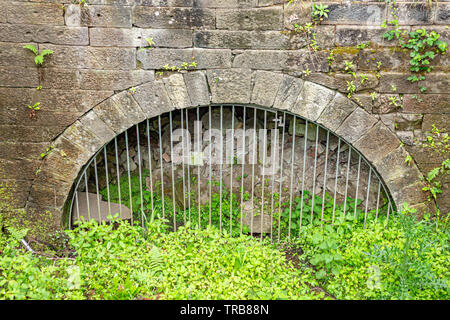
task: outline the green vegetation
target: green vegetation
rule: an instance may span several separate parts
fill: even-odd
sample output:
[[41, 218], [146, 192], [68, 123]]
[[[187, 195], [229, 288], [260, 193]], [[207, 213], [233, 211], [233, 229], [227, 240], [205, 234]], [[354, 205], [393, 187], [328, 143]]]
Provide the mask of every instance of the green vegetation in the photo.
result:
[[42, 66], [44, 59], [45, 56], [53, 54], [53, 51], [48, 49], [45, 49], [40, 52], [42, 53], [38, 53], [38, 51], [35, 47], [34, 45], [28, 44], [22, 47], [33, 52], [35, 55], [34, 61], [37, 66]]
[[[450, 299], [449, 242], [449, 217], [426, 217], [420, 221], [415, 221], [415, 211], [405, 206], [402, 212], [386, 218], [386, 206], [381, 205], [378, 211], [365, 212], [358, 207], [361, 201], [349, 198], [344, 204], [336, 204], [333, 198], [326, 193], [324, 202], [316, 195], [313, 200], [309, 191], [294, 199], [291, 213], [288, 208], [283, 209], [280, 227], [281, 241], [272, 242], [265, 236], [261, 242], [249, 234], [248, 228], [240, 235], [239, 215], [240, 211], [239, 202], [233, 196], [233, 235], [229, 231], [229, 192], [225, 190], [222, 195], [222, 231], [219, 230], [220, 208], [219, 195], [214, 195], [211, 208], [211, 222], [213, 226], [209, 226], [209, 204], [201, 206], [201, 228], [198, 228], [198, 205], [191, 206], [191, 218], [176, 206], [176, 219], [185, 223], [172, 232], [172, 198], [167, 194], [164, 201], [166, 219], [162, 219], [162, 201], [158, 192], [144, 194], [141, 212], [139, 178], [132, 176], [132, 197], [135, 225], [111, 217], [111, 222], [80, 221], [75, 228], [57, 236], [61, 241], [58, 247], [45, 245], [33, 246], [35, 252], [26, 251], [21, 239], [32, 240], [37, 230], [16, 222], [14, 211], [5, 203], [1, 209], [10, 213], [1, 217], [0, 250], [0, 297], [4, 299], [330, 299]], [[121, 197], [125, 205], [129, 205], [127, 177], [121, 181]], [[118, 197], [118, 187], [110, 183], [110, 197]], [[3, 202], [8, 200], [8, 190], [1, 187]], [[143, 213], [145, 218], [143, 226], [139, 218]]]

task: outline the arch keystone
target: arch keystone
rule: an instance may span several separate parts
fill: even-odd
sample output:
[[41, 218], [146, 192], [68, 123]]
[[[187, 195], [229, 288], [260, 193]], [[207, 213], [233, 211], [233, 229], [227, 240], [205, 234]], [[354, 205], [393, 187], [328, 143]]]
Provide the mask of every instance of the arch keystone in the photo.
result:
[[251, 73], [250, 69], [219, 69], [215, 70], [207, 70], [207, 76], [208, 82], [211, 92], [213, 103], [241, 103], [246, 104], [250, 102], [251, 88]]

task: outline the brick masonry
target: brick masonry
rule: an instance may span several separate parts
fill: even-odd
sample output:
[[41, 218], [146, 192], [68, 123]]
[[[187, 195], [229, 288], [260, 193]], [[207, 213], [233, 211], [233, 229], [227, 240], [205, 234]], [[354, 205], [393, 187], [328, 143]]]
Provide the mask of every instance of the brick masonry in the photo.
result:
[[[316, 30], [319, 49], [312, 63], [306, 37], [291, 32], [295, 23], [302, 24], [310, 22], [311, 6], [305, 2], [288, 5], [283, 0], [87, 0], [88, 6], [80, 6], [68, 0], [0, 0], [0, 180], [16, 184], [18, 207], [55, 207], [44, 197], [56, 194], [57, 207], [62, 206], [76, 172], [66, 172], [60, 167], [77, 163], [72, 168], [79, 168], [88, 160], [91, 152], [113, 133], [119, 132], [140, 119], [186, 105], [200, 105], [212, 102], [254, 103], [292, 111], [325, 125], [359, 147], [384, 175], [392, 160], [395, 173], [403, 172], [399, 159], [409, 153], [415, 160], [414, 168], [420, 170], [406, 176], [416, 178], [441, 162], [443, 157], [430, 156], [417, 146], [415, 139], [423, 139], [424, 133], [435, 123], [443, 131], [449, 131], [450, 104], [448, 54], [435, 60], [436, 69], [424, 81], [428, 89], [419, 102], [413, 98], [418, 86], [408, 82], [408, 53], [397, 50], [380, 36], [384, 31], [379, 24], [389, 16], [388, 8], [378, 1], [324, 1], [330, 8], [329, 17]], [[435, 1], [430, 8], [427, 2], [399, 1], [401, 29], [412, 30], [423, 27], [437, 31], [448, 41], [449, 1]], [[347, 100], [347, 83], [352, 77], [344, 72], [344, 60], [355, 62], [358, 74], [368, 74], [365, 85], [358, 84], [354, 101]], [[133, 99], [141, 111], [133, 116], [133, 121], [119, 117], [126, 111], [118, 109], [116, 98], [125, 99], [119, 94], [132, 87], [137, 89]], [[184, 62], [196, 61], [195, 71], [171, 76], [167, 73], [160, 79], [156, 73], [166, 64], [179, 66]], [[396, 175], [384, 180], [399, 200], [402, 188], [421, 189], [416, 180], [403, 181]], [[34, 66], [32, 53], [22, 48], [24, 44], [34, 44], [39, 50], [50, 49], [54, 51], [41, 68]], [[38, 154], [51, 144], [71, 155], [67, 160], [56, 152], [43, 161]], [[36, 119], [29, 119], [27, 105], [38, 101], [42, 103]], [[448, 187], [438, 201], [442, 211], [450, 211]], [[367, 142], [374, 143], [387, 140], [386, 154], [376, 149], [367, 149]], [[393, 95], [403, 102], [403, 108], [393, 108], [388, 101]], [[82, 130], [93, 123], [107, 125], [95, 132]], [[360, 52], [355, 47], [358, 43], [371, 41], [371, 47]], [[377, 60], [382, 62], [380, 80], [373, 75]], [[411, 192], [410, 202], [422, 201], [421, 193]], [[335, 61], [329, 66], [327, 58], [333, 48]], [[146, 48], [146, 38], [153, 38], [154, 43], [151, 49]], [[371, 92], [377, 92], [376, 100], [370, 97]], [[306, 68], [312, 73], [305, 77]], [[39, 167], [42, 173], [34, 174]], [[116, 119], [104, 118], [116, 115]]]

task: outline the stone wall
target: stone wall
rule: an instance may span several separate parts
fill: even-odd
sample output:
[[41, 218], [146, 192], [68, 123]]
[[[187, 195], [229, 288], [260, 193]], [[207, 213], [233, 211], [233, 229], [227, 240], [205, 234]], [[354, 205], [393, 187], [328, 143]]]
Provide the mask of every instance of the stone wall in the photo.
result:
[[[295, 23], [303, 24], [311, 21], [311, 5], [307, 0], [288, 5], [282, 0], [86, 0], [87, 5], [74, 4], [69, 0], [0, 0], [0, 163], [1, 181], [16, 184], [17, 206], [26, 208], [36, 197], [36, 184], [45, 184], [46, 178], [39, 172], [47, 160], [40, 156], [68, 127], [72, 127], [93, 108], [118, 92], [147, 83], [160, 85], [159, 79], [169, 75], [164, 66], [181, 66], [183, 62], [197, 64], [192, 69], [205, 71], [214, 103], [223, 103], [238, 86], [244, 97], [233, 94], [234, 103], [244, 103], [249, 92], [256, 90], [256, 70], [265, 70], [294, 79], [301, 78], [347, 95], [347, 83], [352, 77], [344, 70], [344, 61], [354, 60], [358, 75], [367, 74], [367, 80], [362, 86], [358, 81], [353, 101], [365, 112], [395, 133], [423, 173], [440, 164], [443, 158], [425, 151], [414, 142], [435, 124], [443, 131], [449, 130], [450, 99], [448, 67], [448, 54], [435, 59], [433, 72], [427, 75], [426, 92], [420, 95], [421, 103], [413, 98], [418, 86], [406, 80], [409, 74], [409, 52], [400, 50], [381, 37], [384, 30], [379, 25], [391, 14], [385, 3], [377, 1], [343, 1], [325, 2], [330, 8], [329, 17], [316, 27], [318, 50], [312, 61], [307, 40], [302, 34], [291, 32]], [[398, 0], [400, 27], [409, 31], [423, 27], [439, 32], [448, 43], [449, 33], [447, 27], [450, 5], [448, 1], [414, 2]], [[38, 50], [51, 49], [54, 53], [46, 58], [42, 67], [35, 67], [32, 52], [22, 48], [26, 44], [34, 44]], [[212, 80], [224, 74], [233, 79], [225, 90], [215, 88]], [[448, 182], [439, 201], [440, 209], [449, 211]], [[160, 81], [166, 86], [179, 86], [180, 77], [168, 77], [173, 80]], [[393, 107], [388, 101], [393, 95], [403, 102], [403, 108]], [[32, 119], [28, 106], [40, 101], [40, 109]], [[69, 187], [55, 185], [55, 194], [66, 194]], [[360, 51], [354, 46], [367, 41], [371, 42], [370, 48]], [[261, 93], [276, 86], [269, 79]], [[334, 48], [334, 60], [330, 67], [327, 57]], [[375, 75], [377, 61], [381, 61], [380, 78]], [[226, 73], [227, 69], [249, 71], [234, 74]], [[154, 42], [150, 50], [146, 38], [152, 38]], [[377, 92], [376, 100], [370, 97], [371, 92]], [[366, 131], [377, 129], [373, 124]], [[383, 141], [364, 141], [369, 144]]]

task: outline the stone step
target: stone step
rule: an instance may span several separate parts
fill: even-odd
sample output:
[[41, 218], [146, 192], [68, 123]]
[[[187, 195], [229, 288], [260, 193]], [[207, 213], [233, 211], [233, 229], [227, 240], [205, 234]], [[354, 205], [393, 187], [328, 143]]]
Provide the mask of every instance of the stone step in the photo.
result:
[[[107, 217], [110, 213], [114, 216], [118, 212], [120, 217], [123, 219], [131, 219], [131, 215], [132, 213], [130, 209], [124, 205], [112, 202], [108, 205], [108, 201], [103, 201], [101, 195], [97, 198], [97, 194], [95, 193], [77, 192], [78, 208], [77, 207], [77, 202], [75, 202], [73, 210], [74, 220], [78, 220], [78, 212], [80, 217], [84, 217], [86, 220], [93, 219], [100, 222], [103, 221], [108, 221]], [[89, 205], [89, 211], [88, 208], [88, 203]]]

